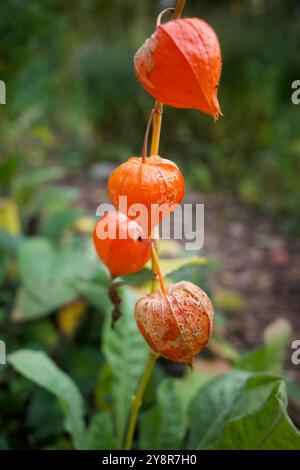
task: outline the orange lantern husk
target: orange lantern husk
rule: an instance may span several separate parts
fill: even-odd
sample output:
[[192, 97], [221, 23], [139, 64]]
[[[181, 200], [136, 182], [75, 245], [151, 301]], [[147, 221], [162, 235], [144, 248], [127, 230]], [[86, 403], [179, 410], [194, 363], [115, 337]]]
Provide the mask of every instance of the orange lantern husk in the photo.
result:
[[166, 294], [160, 292], [156, 292], [148, 295], [138, 300], [135, 307], [135, 317], [138, 328], [153, 351], [158, 354], [170, 360], [181, 362], [185, 363], [192, 367], [193, 360], [194, 356], [202, 350], [208, 343], [213, 327], [213, 320], [214, 314], [212, 305], [210, 300], [204, 291], [192, 283], [187, 281], [181, 281], [181, 282], [168, 286]]
[[[145, 161], [140, 157], [132, 157], [126, 162], [119, 166], [111, 175], [108, 182], [108, 193], [113, 204], [122, 211], [120, 196], [126, 197], [126, 204], [123, 210], [129, 217], [134, 219], [138, 216], [138, 222], [149, 236], [153, 229], [163, 218], [167, 216], [178, 207], [184, 196], [185, 192], [185, 188], [184, 179], [177, 165], [173, 162], [156, 155], [145, 159]], [[140, 212], [137, 205], [142, 205]], [[133, 210], [135, 206], [137, 210]]]
[[116, 211], [109, 212], [99, 219], [96, 224], [93, 235], [93, 239], [96, 252], [101, 260], [107, 267], [113, 277], [135, 273], [142, 269], [151, 256], [150, 245], [150, 240], [147, 238], [142, 229], [135, 221], [131, 220], [123, 213]]
[[158, 100], [168, 105], [179, 108], [194, 108], [212, 116], [216, 120], [222, 114], [217, 97], [222, 65], [221, 52], [218, 38], [214, 30], [203, 20], [196, 18], [187, 18], [170, 21], [158, 26], [154, 33], [137, 52], [134, 59], [135, 71], [139, 80], [148, 93]]

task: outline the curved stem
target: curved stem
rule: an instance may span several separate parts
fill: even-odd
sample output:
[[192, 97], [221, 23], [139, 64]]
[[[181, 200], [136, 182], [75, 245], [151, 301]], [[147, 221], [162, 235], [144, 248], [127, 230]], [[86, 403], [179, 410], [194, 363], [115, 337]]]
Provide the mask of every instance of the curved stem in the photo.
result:
[[[148, 359], [142, 378], [135, 396], [134, 395], [132, 406], [125, 442], [124, 449], [127, 450], [131, 449], [135, 429], [139, 410], [141, 405], [145, 390], [151, 376], [157, 356], [155, 353], [151, 352]], [[158, 153], [159, 148], [161, 124], [163, 108], [163, 103], [156, 101], [148, 122], [144, 143], [143, 154], [143, 162], [145, 162], [147, 155], [147, 149], [148, 137], [151, 121], [153, 116], [153, 127], [151, 147], [151, 155]], [[152, 268], [154, 275], [158, 274], [162, 291], [165, 295], [166, 290], [158, 259], [157, 248], [154, 243], [158, 244], [158, 240], [151, 242]], [[180, 17], [186, 2], [186, 0], [178, 0], [175, 10], [173, 14], [173, 18], [176, 19]]]
[[[154, 293], [158, 288], [158, 280], [157, 271], [155, 263], [155, 260], [153, 259], [152, 250], [151, 252], [152, 272], [152, 277], [151, 292]], [[157, 257], [159, 258], [159, 227], [158, 225], [153, 228], [151, 235], [151, 243], [153, 243]]]
[[124, 446], [124, 450], [128, 450], [131, 449], [137, 419], [139, 410], [141, 406], [145, 390], [151, 376], [157, 356], [157, 355], [152, 352], [149, 355], [143, 375], [135, 396], [133, 398], [131, 413]]
[[154, 107], [151, 111], [150, 116], [149, 116], [146, 128], [144, 140], [142, 154], [142, 163], [145, 163], [147, 158], [147, 154], [148, 142], [150, 128], [151, 124], [155, 111]]
[[[163, 103], [157, 100], [155, 102], [153, 118], [153, 125], [151, 145], [151, 155], [157, 155], [159, 151], [160, 139], [162, 121], [163, 107]], [[163, 11], [158, 17], [158, 22], [160, 22], [162, 15], [168, 11], [173, 10], [172, 18], [176, 19], [180, 18], [184, 7], [186, 3], [186, 0], [178, 0], [175, 8], [169, 8]], [[152, 268], [153, 274], [152, 291], [156, 290], [156, 274], [158, 274], [156, 269], [155, 262], [153, 262], [153, 255], [152, 258]], [[156, 253], [158, 261], [158, 238], [156, 241], [156, 247], [151, 251]]]
[[161, 290], [164, 295], [166, 295], [166, 289], [164, 281], [164, 278], [160, 267], [159, 260], [157, 252], [157, 248], [155, 246], [154, 241], [151, 241], [151, 251], [152, 261], [152, 265], [155, 269], [155, 273], [157, 274], [159, 281]]
[[156, 26], [159, 26], [161, 23], [162, 16], [168, 12], [175, 12], [175, 8], [166, 8], [165, 10], [161, 11], [157, 18]]

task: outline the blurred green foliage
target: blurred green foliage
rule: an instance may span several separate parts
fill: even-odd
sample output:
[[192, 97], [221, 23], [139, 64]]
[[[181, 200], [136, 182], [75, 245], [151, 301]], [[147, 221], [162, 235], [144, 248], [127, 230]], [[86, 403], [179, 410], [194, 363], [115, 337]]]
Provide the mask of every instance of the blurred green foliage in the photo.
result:
[[[134, 76], [132, 55], [154, 28], [154, 17], [169, 1], [97, 0], [22, 0], [7, 0], [0, 5], [0, 78], [7, 84], [7, 104], [0, 107], [0, 198], [0, 261], [0, 331], [8, 352], [8, 364], [0, 367], [0, 449], [84, 448], [95, 449], [120, 448], [124, 439], [130, 403], [147, 354], [147, 347], [134, 322], [133, 307], [137, 292], [128, 286], [122, 290], [123, 315], [113, 331], [110, 327], [111, 307], [107, 293], [110, 280], [105, 269], [98, 261], [91, 245], [91, 234], [86, 230], [78, 231], [74, 224], [82, 219], [83, 211], [77, 204], [79, 193], [66, 179], [75, 170], [84, 175], [93, 163], [101, 161], [121, 161], [141, 149], [146, 119], [154, 101], [143, 90]], [[299, 2], [291, 0], [220, 0], [195, 2], [188, 0], [186, 13], [203, 17], [215, 27], [222, 44], [224, 67], [219, 98], [225, 115], [215, 126], [209, 118], [195, 111], [165, 108], [161, 153], [180, 162], [191, 185], [200, 192], [231, 191], [240, 199], [285, 220], [286, 228], [296, 230], [295, 216], [299, 207], [299, 109], [291, 103], [291, 82], [300, 77], [298, 20], [300, 15]], [[188, 373], [181, 379], [167, 377], [163, 367], [157, 367], [149, 385], [141, 412], [137, 448], [242, 448], [246, 447], [300, 448], [299, 435], [287, 416], [285, 384], [277, 374], [284, 374], [284, 354], [290, 339], [289, 326], [281, 323], [266, 331], [264, 345], [242, 355], [223, 338], [227, 318], [217, 311], [214, 335], [202, 360], [210, 362], [212, 372]], [[174, 282], [183, 278], [205, 287], [208, 274], [218, 267], [215, 260], [187, 260], [179, 247], [172, 260], [162, 260], [162, 267]], [[241, 309], [244, 301], [233, 292], [222, 292], [216, 303], [217, 309], [227, 312]], [[147, 291], [151, 273], [146, 269], [126, 281]], [[214, 370], [215, 355], [231, 372], [212, 380], [220, 371]], [[297, 384], [289, 379], [288, 392], [295, 399], [300, 399]], [[222, 419], [210, 434], [203, 435], [217, 415]], [[204, 415], [202, 401], [207, 406], [209, 396], [210, 406]], [[255, 440], [259, 428], [261, 441]], [[253, 440], [247, 445], [250, 430]]]
[[[68, 169], [80, 168], [84, 172], [90, 163], [109, 160], [122, 161], [130, 155], [140, 152], [146, 120], [153, 101], [140, 86], [133, 72], [133, 54], [154, 29], [154, 19], [162, 7], [170, 5], [172, 1], [122, 0], [75, 0], [71, 2], [55, 0], [31, 1], [8, 0], [1, 3], [0, 28], [0, 78], [7, 83], [7, 104], [1, 107], [0, 133], [1, 191], [8, 191], [9, 176], [17, 171], [59, 164]], [[195, 111], [166, 108], [161, 147], [162, 154], [181, 163], [192, 186], [201, 192], [231, 191], [239, 200], [270, 212], [280, 218], [284, 216], [284, 227], [291, 230], [299, 228], [293, 220], [299, 209], [299, 173], [300, 169], [299, 108], [291, 103], [291, 82], [300, 78], [299, 33], [300, 6], [297, 0], [204, 0], [200, 2], [187, 1], [185, 14], [204, 17], [215, 28], [221, 41], [223, 57], [223, 71], [219, 94], [224, 116], [215, 126], [210, 118]]]

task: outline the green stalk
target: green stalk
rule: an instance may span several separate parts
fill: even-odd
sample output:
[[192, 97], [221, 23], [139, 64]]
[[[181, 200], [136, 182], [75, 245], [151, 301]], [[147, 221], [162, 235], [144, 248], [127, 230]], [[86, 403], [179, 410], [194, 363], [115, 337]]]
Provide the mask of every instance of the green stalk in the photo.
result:
[[148, 383], [152, 373], [156, 359], [157, 359], [157, 355], [151, 352], [149, 355], [142, 378], [139, 385], [136, 393], [133, 399], [131, 413], [130, 417], [125, 441], [124, 450], [128, 450], [131, 449], [137, 419], [140, 407], [141, 407], [142, 401], [146, 387]]
[[[131, 449], [139, 411], [141, 406], [145, 390], [151, 376], [156, 360], [158, 356], [152, 351], [149, 355], [142, 378], [136, 393], [133, 399], [130, 417], [125, 440], [124, 449], [127, 450]], [[156, 100], [153, 113], [153, 126], [151, 148], [151, 155], [158, 154], [160, 139], [160, 135], [162, 119], [163, 103]], [[162, 276], [159, 269], [159, 262], [157, 246], [152, 245], [152, 269], [154, 277], [159, 276], [161, 282]], [[172, 14], [173, 19], [178, 19], [181, 15], [187, 0], [178, 0], [173, 15]], [[162, 279], [161, 287], [164, 292], [165, 290], [163, 280]]]

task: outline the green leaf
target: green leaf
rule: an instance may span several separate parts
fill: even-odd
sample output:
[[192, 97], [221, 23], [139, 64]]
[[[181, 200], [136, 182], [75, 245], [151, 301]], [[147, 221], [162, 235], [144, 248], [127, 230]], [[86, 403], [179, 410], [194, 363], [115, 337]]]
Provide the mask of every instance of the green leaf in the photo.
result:
[[58, 346], [59, 340], [59, 332], [56, 327], [54, 323], [49, 320], [51, 319], [42, 319], [38, 322], [33, 322], [27, 325], [24, 331], [23, 335], [25, 343], [29, 349], [38, 349], [47, 350], [48, 352]]
[[144, 369], [149, 349], [145, 341], [139, 331], [135, 323], [134, 316], [134, 306], [137, 300], [138, 295], [134, 290], [127, 287], [120, 288], [122, 303], [122, 316], [116, 323], [113, 329], [111, 327], [111, 308], [107, 313], [106, 323], [103, 332], [103, 351], [112, 373], [113, 379], [113, 387], [114, 407], [116, 415], [116, 427], [118, 443], [119, 447], [123, 444], [124, 436], [132, 400], [132, 396], [137, 388], [138, 382]]
[[190, 436], [188, 445], [190, 449], [207, 449], [217, 442], [221, 437], [226, 417], [234, 403], [237, 395], [247, 379], [248, 375], [246, 372], [233, 371], [232, 373], [226, 374], [214, 379], [200, 389], [199, 393], [195, 396], [193, 401], [190, 406], [189, 412], [190, 420]]
[[300, 387], [297, 382], [292, 379], [285, 377], [285, 381], [288, 393], [288, 398], [297, 402], [300, 402]]
[[83, 402], [78, 388], [69, 376], [58, 368], [53, 361], [42, 352], [23, 349], [15, 352], [8, 356], [8, 363], [21, 374], [28, 379], [52, 393], [58, 398], [65, 416], [65, 430], [70, 433], [75, 448], [80, 449], [84, 449], [85, 435], [85, 426], [83, 416]]
[[[78, 218], [80, 213], [78, 209], [73, 209], [68, 206], [63, 210], [57, 211], [50, 215], [48, 214], [41, 222], [40, 233], [47, 238], [54, 241], [59, 240], [63, 233], [72, 226], [72, 225]], [[47, 205], [48, 211], [49, 209]]]
[[113, 381], [111, 369], [108, 363], [105, 363], [103, 367], [101, 368], [100, 372], [94, 392], [94, 399], [97, 409], [102, 411], [103, 410], [107, 411], [112, 409], [111, 401], [111, 397], [112, 385]]
[[[240, 356], [239, 352], [237, 351], [233, 344], [232, 344], [221, 335], [216, 332], [218, 331], [214, 331], [213, 335], [209, 342], [209, 348], [212, 352], [225, 359], [229, 361], [234, 361], [232, 362], [238, 361], [238, 360]], [[241, 369], [243, 369], [242, 366]]]
[[0, 248], [10, 255], [14, 256], [18, 251], [21, 245], [24, 241], [24, 237], [20, 236], [13, 235], [5, 231], [1, 230], [0, 231]]
[[193, 370], [195, 371], [188, 371], [182, 379], [177, 381], [177, 387], [180, 398], [182, 403], [185, 410], [187, 410], [190, 405], [196, 394], [200, 389], [202, 387], [208, 382], [212, 379], [212, 376], [208, 375], [201, 370], [200, 372]]
[[289, 322], [284, 319], [277, 319], [270, 325], [266, 329], [264, 333], [265, 342], [265, 346], [253, 349], [254, 350], [244, 353], [235, 363], [235, 368], [245, 370], [256, 372], [254, 371], [267, 371], [281, 374], [283, 367], [284, 359], [286, 348], [289, 342], [291, 334], [291, 327]]
[[117, 449], [116, 442], [113, 433], [113, 422], [112, 418], [107, 412], [96, 413], [91, 422], [90, 426], [88, 430], [87, 443], [87, 450], [112, 450]]
[[242, 371], [232, 371], [211, 381], [201, 389], [191, 404], [189, 412], [190, 417], [191, 429], [188, 445], [189, 449], [233, 449], [237, 450], [272, 449], [300, 449], [300, 435], [287, 415], [287, 402], [285, 386], [283, 380], [276, 375], [257, 373], [249, 373]]
[[60, 362], [63, 368], [68, 370], [82, 392], [85, 394], [91, 393], [94, 389], [97, 383], [99, 373], [103, 360], [101, 353], [98, 348], [90, 346], [81, 345], [79, 349], [77, 345], [70, 345], [60, 354]]
[[37, 237], [26, 240], [22, 245], [19, 254], [19, 267], [22, 286], [17, 295], [17, 299], [13, 314], [13, 321], [20, 321], [36, 319], [46, 315], [61, 306], [72, 302], [78, 295], [78, 291], [76, 283], [79, 279], [89, 279], [95, 274], [97, 267], [95, 254], [90, 252], [90, 246], [71, 246], [57, 250], [48, 240]]
[[[207, 264], [207, 259], [203, 257], [199, 257], [193, 256], [195, 257], [189, 257], [184, 258], [184, 257], [180, 258], [160, 259], [160, 265], [163, 275], [167, 276], [187, 266], [202, 266]], [[151, 270], [151, 262], [148, 262], [145, 267]]]
[[146, 411], [142, 417], [140, 427], [141, 432], [139, 446], [142, 449], [179, 449], [185, 433], [187, 422], [183, 404], [177, 388], [177, 380], [173, 379], [165, 379], [159, 386], [157, 393], [157, 403], [150, 410]]
[[63, 425], [63, 417], [61, 408], [54, 395], [49, 395], [49, 392], [41, 388], [37, 388], [33, 394], [29, 405], [28, 406], [26, 415], [26, 425], [34, 434], [35, 438], [39, 440], [44, 439], [51, 439], [60, 437], [64, 434]]
[[19, 176], [15, 182], [15, 189], [19, 191], [21, 190], [28, 189], [38, 188], [42, 185], [51, 182], [59, 180], [65, 175], [65, 171], [62, 167], [58, 167], [51, 166], [53, 167], [35, 169], [37, 170], [29, 172], [27, 174]]
[[[108, 294], [108, 282], [106, 286], [104, 283], [100, 284], [99, 281], [94, 280], [92, 281], [80, 281], [76, 282], [76, 288], [80, 294], [81, 294], [85, 297], [89, 304], [95, 307], [103, 313], [107, 312], [111, 305], [110, 300]], [[107, 276], [105, 280], [108, 280]]]
[[245, 300], [239, 293], [229, 290], [220, 290], [213, 295], [212, 301], [215, 309], [223, 311], [232, 312], [236, 312], [241, 310], [245, 305]]
[[4, 283], [8, 272], [9, 266], [9, 262], [7, 254], [0, 248], [0, 286], [1, 288]]
[[264, 332], [264, 336], [265, 342], [267, 346], [275, 346], [279, 348], [285, 348], [289, 341], [291, 337], [292, 332], [292, 328], [290, 322], [284, 318], [279, 318], [274, 321], [266, 328]]
[[13, 180], [13, 177], [16, 175], [21, 163], [22, 159], [21, 155], [15, 154], [10, 154], [9, 156], [5, 156], [5, 158], [3, 154], [1, 155], [0, 170], [0, 180], [1, 186], [7, 189], [9, 188], [10, 184]]
[[260, 372], [267, 371], [276, 373], [280, 373], [282, 369], [282, 360], [280, 352], [276, 348], [268, 347], [258, 347], [241, 355], [234, 364], [234, 367], [237, 369], [255, 372]]
[[[300, 450], [300, 434], [292, 422], [287, 414], [287, 403], [286, 390], [283, 381], [274, 379], [273, 384], [269, 386], [269, 395], [260, 407], [253, 413], [240, 417], [238, 416], [233, 420], [228, 421], [225, 426], [224, 433], [221, 440], [215, 449], [233, 449], [237, 449], [279, 450]], [[252, 384], [250, 381], [247, 385], [250, 395]]]
[[48, 315], [57, 305], [52, 306], [51, 301], [47, 302], [36, 298], [29, 292], [21, 287], [16, 295], [16, 300], [14, 308], [12, 312], [12, 320], [15, 322], [33, 320]]

